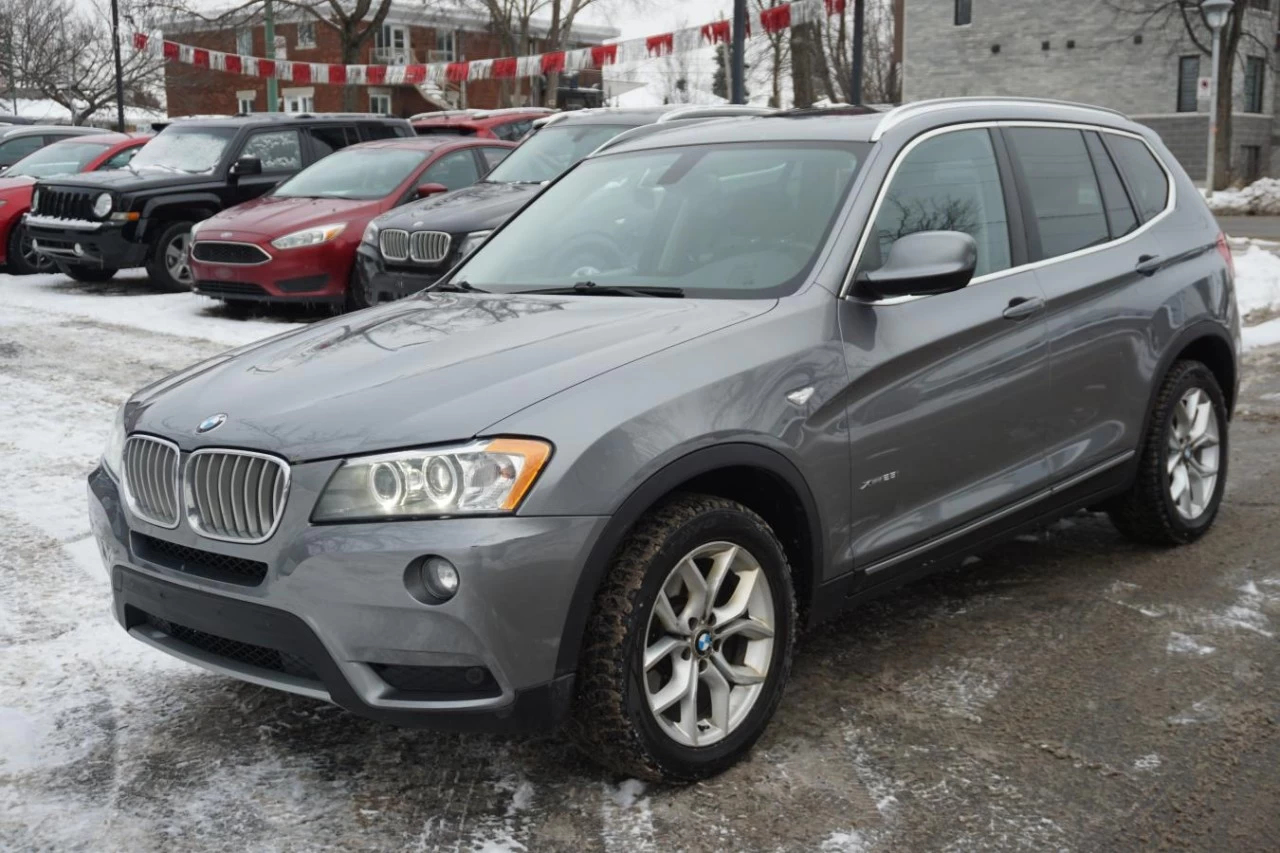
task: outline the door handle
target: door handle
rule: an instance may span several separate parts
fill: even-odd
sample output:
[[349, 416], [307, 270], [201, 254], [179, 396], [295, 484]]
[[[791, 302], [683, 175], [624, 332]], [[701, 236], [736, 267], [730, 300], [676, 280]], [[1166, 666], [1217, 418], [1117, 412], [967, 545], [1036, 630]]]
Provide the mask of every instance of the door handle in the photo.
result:
[[1045, 309], [1045, 303], [1042, 297], [1018, 297], [1011, 300], [1007, 307], [1003, 312], [1003, 316], [1008, 319], [1018, 321], [1028, 318]]
[[1135, 268], [1135, 271], [1144, 276], [1151, 276], [1162, 268], [1165, 262], [1163, 257], [1155, 255], [1145, 254], [1139, 257], [1138, 263]]

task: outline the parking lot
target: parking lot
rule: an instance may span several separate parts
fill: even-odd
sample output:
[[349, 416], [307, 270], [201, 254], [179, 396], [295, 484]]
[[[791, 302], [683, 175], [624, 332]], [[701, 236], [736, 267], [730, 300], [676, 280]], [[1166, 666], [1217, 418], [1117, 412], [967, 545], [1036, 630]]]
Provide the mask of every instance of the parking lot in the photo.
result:
[[1121, 541], [1103, 517], [1083, 513], [857, 611], [803, 639], [780, 713], [748, 761], [718, 779], [685, 788], [665, 788], [612, 777], [582, 759], [561, 735], [524, 739], [400, 730], [362, 720], [334, 707], [233, 681], [172, 660], [128, 638], [109, 617], [107, 582], [85, 520], [83, 476], [95, 463], [114, 408], [133, 390], [189, 363], [312, 317], [279, 314], [246, 322], [223, 317], [213, 302], [189, 295], [156, 295], [136, 276], [98, 286], [51, 277], [0, 280], [0, 477], [9, 486], [0, 495], [0, 847], [8, 849], [393, 849], [538, 850], [1273, 849], [1280, 834], [1280, 654], [1280, 527], [1280, 347], [1251, 351], [1233, 434], [1231, 482], [1221, 520], [1200, 545], [1175, 551], [1144, 550]]

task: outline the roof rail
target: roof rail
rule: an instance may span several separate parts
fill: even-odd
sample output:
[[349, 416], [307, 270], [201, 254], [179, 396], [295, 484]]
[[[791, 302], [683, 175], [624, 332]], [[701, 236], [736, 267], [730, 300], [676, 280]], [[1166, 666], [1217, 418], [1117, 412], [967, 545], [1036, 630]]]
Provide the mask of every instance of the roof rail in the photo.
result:
[[774, 108], [746, 105], [728, 104], [703, 106], [691, 105], [675, 109], [663, 114], [657, 119], [657, 123], [664, 123], [681, 120], [726, 117], [776, 115], [780, 111]]
[[1128, 118], [1123, 112], [1109, 108], [1063, 100], [1025, 97], [985, 96], [970, 96], [933, 99], [904, 104], [888, 112], [872, 133], [871, 141], [877, 141], [891, 129], [911, 117], [934, 110], [986, 104], [991, 105], [1041, 105], [1063, 107], [1103, 113]]

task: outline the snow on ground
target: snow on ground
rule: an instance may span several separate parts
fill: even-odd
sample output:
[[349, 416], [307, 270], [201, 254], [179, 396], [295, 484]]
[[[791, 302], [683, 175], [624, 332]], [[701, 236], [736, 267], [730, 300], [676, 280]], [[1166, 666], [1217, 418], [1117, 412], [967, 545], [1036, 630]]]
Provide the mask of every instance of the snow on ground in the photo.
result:
[[1217, 215], [1280, 215], [1280, 179], [1272, 178], [1263, 178], [1241, 189], [1231, 189], [1214, 192], [1208, 201], [1211, 210]]

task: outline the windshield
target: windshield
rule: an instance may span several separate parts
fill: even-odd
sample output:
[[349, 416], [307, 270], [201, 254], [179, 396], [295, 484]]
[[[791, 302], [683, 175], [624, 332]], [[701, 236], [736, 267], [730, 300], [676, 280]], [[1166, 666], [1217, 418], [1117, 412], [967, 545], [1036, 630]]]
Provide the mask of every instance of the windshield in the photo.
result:
[[553, 126], [537, 131], [515, 150], [485, 178], [486, 182], [538, 183], [553, 180], [602, 144], [630, 127], [625, 125]]
[[47, 146], [31, 154], [19, 161], [5, 173], [5, 177], [20, 176], [27, 176], [39, 178], [76, 173], [82, 171], [86, 164], [107, 150], [108, 144], [66, 141]]
[[141, 148], [128, 167], [136, 170], [149, 168], [192, 173], [205, 173], [214, 171], [221, 160], [223, 153], [236, 133], [236, 128], [185, 128], [177, 126], [170, 126]]
[[[590, 282], [602, 291], [610, 287], [678, 287], [692, 297], [761, 298], [791, 293], [808, 274], [845, 199], [868, 145], [864, 143], [734, 143], [662, 149], [599, 157], [587, 161], [543, 192], [460, 267], [453, 277], [480, 289], [505, 292], [564, 287]], [[553, 223], [557, 239], [548, 240], [548, 223]]]
[[304, 197], [370, 200], [383, 198], [396, 190], [429, 155], [428, 151], [379, 148], [362, 149], [349, 148], [323, 158], [284, 183], [273, 194], [278, 197]]

